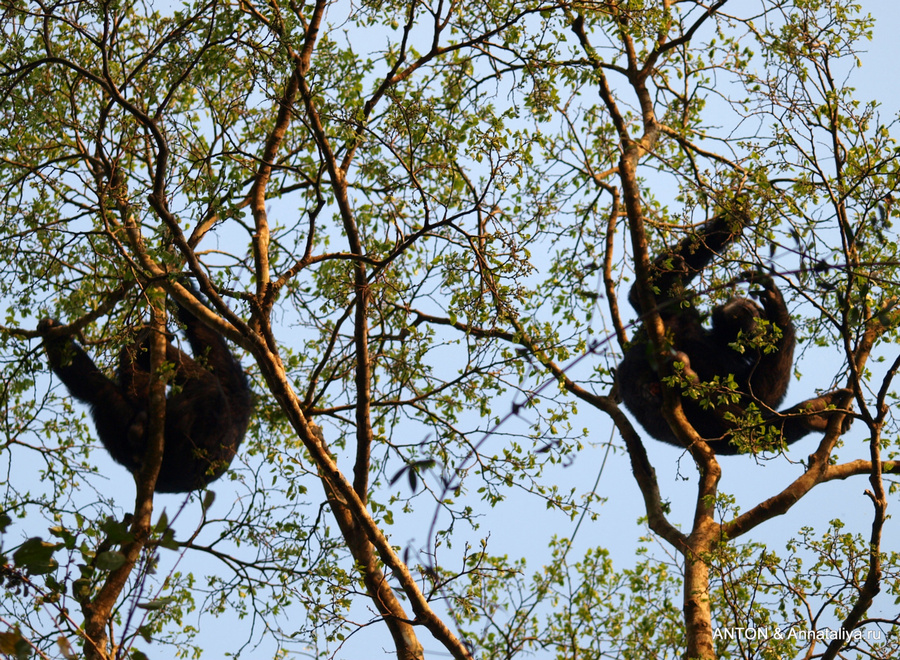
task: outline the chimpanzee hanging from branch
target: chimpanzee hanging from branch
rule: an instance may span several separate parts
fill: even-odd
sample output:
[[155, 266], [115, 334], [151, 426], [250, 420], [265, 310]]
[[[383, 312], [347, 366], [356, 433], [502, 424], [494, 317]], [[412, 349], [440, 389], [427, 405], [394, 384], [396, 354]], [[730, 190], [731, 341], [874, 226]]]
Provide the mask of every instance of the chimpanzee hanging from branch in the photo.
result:
[[[738, 237], [749, 219], [741, 213], [724, 213], [708, 221], [698, 232], [687, 237], [680, 244], [658, 256], [651, 265], [649, 283], [653, 290], [672, 359], [683, 364], [678, 390], [692, 390], [697, 399], [685, 392], [680, 399], [687, 420], [719, 456], [772, 448], [772, 440], [781, 437], [787, 446], [814, 431], [824, 432], [832, 411], [825, 411], [846, 396], [848, 390], [837, 390], [809, 400], [780, 413], [775, 410], [785, 396], [792, 371], [796, 332], [782, 295], [770, 276], [758, 273], [745, 273], [744, 280], [761, 287], [753, 294], [762, 304], [738, 296], [712, 309], [711, 329], [704, 326], [695, 295], [686, 287], [717, 255]], [[626, 407], [652, 437], [672, 445], [682, 446], [662, 415], [664, 386], [659, 374], [657, 355], [645, 327], [640, 327], [617, 369], [617, 384]], [[757, 425], [740, 427], [752, 405], [757, 412]], [[629, 303], [641, 314], [636, 284], [629, 293]], [[730, 442], [741, 427], [739, 444]]]
[[[193, 359], [167, 341], [165, 359], [172, 371], [172, 389], [166, 400], [163, 458], [156, 486], [156, 492], [175, 493], [197, 491], [220, 477], [227, 470], [248, 428], [252, 407], [249, 385], [240, 363], [230, 351], [223, 337], [205, 325], [186, 309], [178, 305], [178, 313], [194, 355]], [[117, 382], [106, 376], [71, 338], [50, 333], [59, 323], [52, 319], [45, 319], [38, 325], [51, 368], [75, 398], [89, 405], [99, 438], [114, 460], [136, 475], [141, 469], [147, 445], [150, 373], [149, 328], [144, 327], [120, 353]]]

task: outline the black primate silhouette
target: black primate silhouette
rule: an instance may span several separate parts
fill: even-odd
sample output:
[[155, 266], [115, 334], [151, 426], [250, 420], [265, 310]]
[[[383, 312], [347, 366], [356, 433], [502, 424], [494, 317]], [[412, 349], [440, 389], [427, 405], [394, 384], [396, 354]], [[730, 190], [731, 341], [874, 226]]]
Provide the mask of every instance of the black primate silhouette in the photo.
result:
[[[846, 396], [848, 390], [836, 390], [797, 405], [779, 414], [774, 411], [786, 394], [792, 369], [795, 340], [795, 329], [782, 295], [770, 277], [756, 273], [745, 274], [745, 279], [762, 287], [754, 294], [762, 304], [738, 296], [712, 310], [712, 328], [705, 328], [693, 294], [685, 288], [720, 252], [738, 237], [749, 219], [739, 214], [722, 214], [707, 222], [699, 232], [684, 239], [678, 246], [661, 254], [651, 265], [650, 279], [673, 358], [683, 364], [683, 380], [693, 384], [720, 383], [707, 406], [686, 394], [681, 400], [685, 415], [698, 434], [708, 441], [716, 454], [727, 455], [766, 448], [771, 442], [757, 442], [778, 433], [788, 445], [815, 431], [825, 431], [830, 413], [820, 413]], [[640, 327], [617, 369], [618, 388], [626, 406], [651, 436], [666, 443], [681, 446], [662, 414], [664, 384], [660, 380], [657, 358], [645, 327]], [[741, 433], [741, 448], [728, 440], [753, 404], [765, 422]], [[632, 288], [628, 299], [637, 312], [641, 313], [636, 286]], [[766, 332], [771, 323], [778, 330]]]
[[[248, 382], [240, 364], [219, 334], [204, 325], [187, 310], [179, 306], [179, 314], [194, 356], [190, 357], [166, 340], [166, 361], [172, 370], [171, 389], [166, 401], [165, 442], [162, 463], [155, 490], [164, 493], [190, 492], [207, 486], [227, 470], [248, 428], [252, 407]], [[149, 391], [149, 328], [140, 329], [133, 342], [120, 351], [117, 383], [100, 371], [83, 349], [68, 337], [51, 337], [47, 332], [58, 324], [54, 319], [43, 319], [38, 326], [51, 368], [75, 398], [89, 405], [99, 438], [114, 460], [136, 474], [141, 468], [146, 449]]]

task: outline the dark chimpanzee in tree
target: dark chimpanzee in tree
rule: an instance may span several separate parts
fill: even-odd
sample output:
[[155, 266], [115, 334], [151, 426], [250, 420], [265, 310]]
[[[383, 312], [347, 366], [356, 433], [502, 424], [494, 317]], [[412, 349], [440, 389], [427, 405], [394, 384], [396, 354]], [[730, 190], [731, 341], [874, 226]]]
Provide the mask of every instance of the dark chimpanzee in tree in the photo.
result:
[[[778, 433], [788, 445], [815, 431], [824, 432], [831, 413], [823, 412], [846, 396], [848, 390], [837, 390], [804, 402], [779, 414], [775, 410], [785, 396], [792, 371], [796, 332], [782, 295], [770, 277], [757, 273], [746, 274], [745, 279], [762, 287], [755, 295], [762, 304], [738, 296], [712, 310], [712, 329], [705, 328], [700, 312], [695, 307], [695, 296], [685, 288], [715, 256], [737, 238], [749, 220], [742, 214], [722, 214], [707, 222], [699, 232], [684, 239], [678, 246], [661, 254], [651, 265], [650, 278], [673, 359], [683, 364], [682, 379], [692, 386], [712, 387], [711, 406], [687, 395], [682, 396], [682, 406], [687, 419], [718, 455], [727, 455], [767, 448]], [[640, 327], [617, 369], [618, 389], [627, 408], [652, 437], [675, 446], [681, 446], [662, 414], [664, 385], [660, 379], [657, 357], [645, 327]], [[754, 428], [742, 430], [740, 448], [729, 441], [752, 404], [764, 421]], [[630, 304], [641, 314], [636, 285], [629, 294]]]
[[[166, 401], [164, 453], [156, 487], [156, 492], [179, 493], [201, 489], [220, 477], [227, 470], [247, 430], [252, 410], [251, 397], [247, 379], [238, 360], [231, 353], [224, 339], [216, 332], [204, 325], [187, 310], [179, 305], [179, 316], [194, 355], [190, 357], [167, 341], [166, 360], [172, 370], [172, 390]], [[139, 331], [133, 343], [124, 347], [120, 353], [117, 383], [107, 377], [78, 345], [66, 336], [53, 337], [48, 331], [60, 324], [52, 319], [45, 319], [38, 325], [51, 368], [75, 398], [89, 405], [99, 438], [114, 460], [135, 474], [141, 469], [147, 445], [150, 372], [149, 361], [149, 327]]]

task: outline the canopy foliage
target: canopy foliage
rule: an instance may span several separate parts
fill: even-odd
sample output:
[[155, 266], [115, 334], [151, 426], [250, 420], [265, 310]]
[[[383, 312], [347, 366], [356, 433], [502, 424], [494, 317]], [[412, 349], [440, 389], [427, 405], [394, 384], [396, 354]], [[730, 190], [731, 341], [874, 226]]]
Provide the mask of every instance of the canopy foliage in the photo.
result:
[[[360, 657], [359, 648], [405, 659], [440, 653], [457, 658], [575, 657], [896, 657], [896, 554], [884, 536], [897, 439], [894, 392], [897, 281], [895, 125], [852, 87], [875, 22], [850, 0], [599, 0], [595, 2], [306, 2], [198, 0], [186, 5], [116, 0], [62, 3], [4, 0], [0, 5], [0, 292], [6, 311], [0, 334], [3, 403], [0, 538], [0, 653], [29, 657], [139, 658], [160, 655]], [[652, 301], [648, 262], [737, 199], [752, 210], [752, 227], [694, 283], [704, 311], [737, 293], [746, 270], [770, 273], [788, 299], [800, 340], [794, 390], [850, 388], [854, 424], [847, 434], [838, 422], [800, 447], [719, 461], [684, 418], [674, 389], [661, 412], [691, 447], [676, 454], [644, 435], [616, 398], [615, 369], [639, 322], [626, 303], [633, 282]], [[86, 411], [49, 372], [36, 324], [55, 317], [110, 374], [120, 352], [148, 320], [161, 329], [174, 301], [190, 308], [233, 345], [252, 381], [255, 410], [250, 432], [229, 474], [192, 496], [153, 495], [153, 480], [138, 474], [134, 505], [128, 472], [101, 451]], [[785, 549], [767, 547], [761, 532], [805, 497], [829, 507], [823, 484], [843, 479], [869, 491], [864, 528], [807, 527], [788, 515], [793, 537]], [[636, 541], [598, 516], [601, 491], [615, 510], [639, 503], [655, 539], [636, 559], [613, 564], [609, 548]], [[672, 513], [672, 485], [653, 466], [672, 459], [697, 486], [687, 519]], [[754, 502], [737, 507], [728, 480], [739, 472], [755, 481]], [[658, 311], [646, 304], [644, 319], [663, 363], [666, 337]], [[164, 393], [166, 369], [157, 347], [153, 383]], [[595, 479], [608, 447], [614, 469]], [[745, 627], [768, 635], [732, 635]]]

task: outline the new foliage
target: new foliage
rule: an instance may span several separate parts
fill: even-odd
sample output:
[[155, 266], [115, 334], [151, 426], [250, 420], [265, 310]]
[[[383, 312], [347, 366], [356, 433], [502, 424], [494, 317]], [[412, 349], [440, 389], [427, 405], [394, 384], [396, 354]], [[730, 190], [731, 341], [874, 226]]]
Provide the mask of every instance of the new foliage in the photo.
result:
[[[842, 400], [847, 390], [838, 390], [807, 401], [778, 414], [775, 409], [786, 395], [792, 369], [795, 340], [794, 326], [781, 293], [770, 277], [752, 272], [744, 277], [761, 288], [754, 294], [761, 304], [739, 296], [713, 309], [711, 329], [705, 326], [694, 295], [686, 287], [712, 260], [738, 236], [749, 220], [741, 214], [724, 214], [711, 219], [699, 231], [656, 258], [651, 265], [650, 278], [672, 359], [683, 364], [681, 385], [691, 387], [699, 397], [682, 396], [682, 406], [687, 419], [700, 436], [709, 441], [716, 454], [731, 455], [768, 446], [760, 441], [779, 434], [788, 445], [815, 431], [825, 431], [830, 413], [815, 414]], [[659, 360], [645, 327], [640, 327], [616, 372], [623, 403], [652, 437], [667, 443], [683, 447], [662, 415], [664, 385], [660, 377]], [[751, 405], [755, 406], [764, 422], [744, 430], [740, 446], [729, 441]], [[642, 314], [636, 285], [629, 294], [629, 303]]]
[[[165, 493], [188, 492], [202, 488], [221, 476], [228, 468], [248, 428], [252, 408], [250, 390], [242, 367], [220, 335], [204, 325], [187, 310], [179, 306], [179, 315], [194, 356], [189, 356], [166, 340], [166, 361], [172, 370], [171, 391], [166, 400], [165, 445], [156, 491]], [[120, 354], [117, 381], [110, 379], [93, 362], [83, 349], [68, 337], [54, 337], [47, 333], [59, 323], [51, 319], [45, 319], [38, 325], [51, 368], [75, 398], [89, 405], [99, 438], [113, 459], [135, 474], [141, 469], [147, 445], [149, 388], [149, 328], [139, 331], [131, 344], [123, 348]]]

